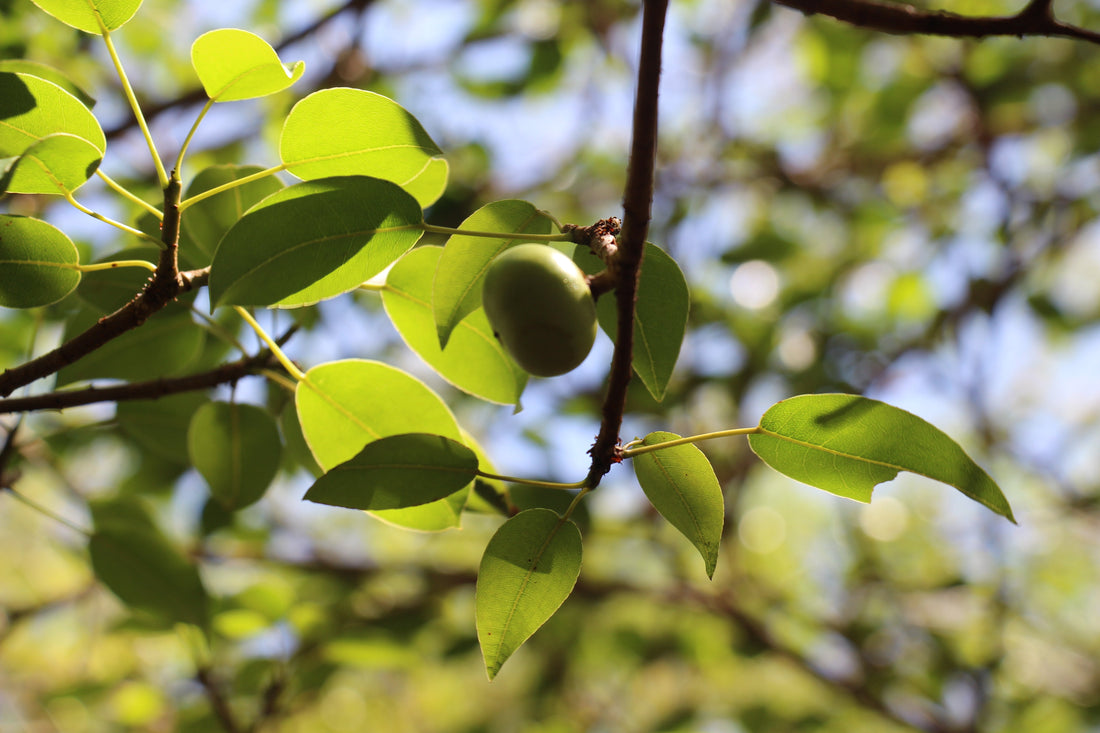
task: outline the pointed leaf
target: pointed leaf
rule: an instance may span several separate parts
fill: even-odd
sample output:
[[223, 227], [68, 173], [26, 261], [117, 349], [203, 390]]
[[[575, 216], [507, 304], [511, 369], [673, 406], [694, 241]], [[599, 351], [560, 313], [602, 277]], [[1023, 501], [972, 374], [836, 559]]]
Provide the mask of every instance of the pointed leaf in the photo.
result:
[[[296, 405], [303, 434], [315, 458], [323, 469], [329, 470], [355, 456], [371, 441], [384, 437], [406, 433], [430, 433], [461, 442], [464, 438], [454, 417], [442, 399], [420, 381], [397, 368], [378, 362], [359, 360], [347, 360], [323, 364], [311, 369], [296, 389]], [[372, 512], [376, 516], [392, 523], [416, 529], [434, 530], [457, 526], [465, 494], [463, 490], [445, 499], [418, 507]]]
[[38, 7], [58, 20], [82, 31], [98, 35], [102, 34], [102, 30], [113, 31], [124, 25], [136, 12], [143, 0], [32, 0]]
[[414, 433], [385, 437], [369, 443], [353, 458], [335, 467], [315, 482], [303, 498], [319, 503], [365, 510], [395, 509], [421, 505], [444, 498], [467, 486], [476, 476], [479, 461], [472, 450], [459, 442], [437, 435]]
[[96, 502], [91, 506], [95, 529], [89, 543], [92, 566], [97, 578], [129, 606], [152, 614], [170, 622], [181, 622], [204, 626], [208, 621], [209, 601], [205, 588], [195, 566], [186, 560], [160, 532], [146, 512], [131, 497]]
[[507, 659], [539, 628], [553, 615], [573, 590], [580, 571], [582, 548], [580, 532], [574, 523], [547, 509], [536, 508], [521, 512], [504, 523], [492, 537], [485, 550], [479, 569], [476, 587], [476, 627], [488, 675], [491, 680]]
[[10, 193], [63, 195], [74, 191], [84, 184], [97, 170], [104, 154], [85, 139], [66, 133], [55, 133], [42, 138], [28, 148], [12, 163], [4, 190]]
[[748, 436], [751, 449], [771, 467], [801, 482], [858, 501], [869, 502], [875, 486], [896, 477], [899, 471], [910, 471], [948, 484], [997, 513], [1015, 522], [1010, 506], [996, 483], [946, 434], [917, 416], [888, 404], [856, 395], [836, 394], [799, 395], [775, 404], [760, 418], [759, 433]]
[[89, 109], [71, 94], [52, 82], [28, 74], [2, 72], [0, 76], [0, 159], [18, 157], [42, 138], [58, 133], [66, 133], [86, 140], [102, 154], [106, 148], [106, 138], [98, 122]]
[[[633, 458], [636, 476], [645, 494], [658, 512], [692, 542], [703, 558], [708, 577], [713, 577], [724, 523], [724, 500], [720, 485], [709, 461], [699, 448], [689, 443], [640, 454]], [[654, 432], [645, 437], [642, 445], [651, 445], [677, 440], [680, 436], [666, 432]]]
[[446, 169], [431, 161], [443, 155], [418, 120], [394, 101], [376, 93], [350, 88], [332, 88], [316, 92], [299, 101], [287, 115], [280, 141], [280, 157], [291, 173], [306, 180], [332, 176], [366, 175], [391, 181], [410, 190], [423, 207], [435, 201], [443, 188]]
[[62, 232], [47, 222], [28, 217], [0, 214], [0, 306], [10, 308], [31, 308], [56, 302], [74, 290], [80, 281], [81, 273], [74, 267], [80, 259], [74, 243]]
[[304, 62], [299, 61], [289, 66], [283, 64], [275, 51], [265, 40], [247, 31], [232, 28], [212, 30], [203, 34], [194, 41], [191, 51], [192, 64], [208, 97], [218, 103], [266, 96], [281, 91], [294, 83], [304, 72]]
[[[208, 263], [212, 258], [222, 237], [244, 214], [248, 209], [266, 197], [285, 187], [276, 176], [271, 175], [233, 188], [200, 201], [189, 208], [181, 221], [184, 236], [180, 244], [181, 251], [188, 250], [192, 255], [196, 249], [200, 254], [194, 258]], [[232, 182], [261, 171], [260, 166], [214, 165], [199, 172], [191, 181], [187, 189], [185, 199], [227, 183]]]
[[450, 383], [462, 390], [486, 400], [504, 404], [517, 404], [527, 381], [527, 374], [508, 357], [480, 308], [458, 323], [454, 336], [444, 349], [440, 349], [432, 307], [432, 289], [442, 248], [434, 246], [421, 246], [406, 253], [388, 273], [382, 296], [386, 312], [409, 347]]
[[[676, 261], [656, 245], [647, 242], [638, 286], [634, 338], [633, 368], [655, 401], [661, 401], [678, 357], [685, 331], [690, 302], [687, 283]], [[615, 341], [617, 328], [617, 311], [614, 297], [608, 295], [597, 300], [597, 311], [600, 327]], [[578, 247], [573, 259], [586, 273], [593, 274], [603, 269], [602, 263], [586, 248]]]
[[212, 496], [226, 509], [236, 510], [249, 505], [260, 499], [278, 471], [282, 447], [276, 423], [267, 411], [255, 405], [223, 402], [209, 402], [197, 410], [192, 418], [188, 432], [188, 450], [192, 463], [207, 482]]
[[213, 305], [277, 305], [289, 307], [314, 303], [351, 290], [381, 271], [414, 245], [422, 233], [422, 212], [418, 204], [399, 187], [387, 181], [361, 176], [351, 176], [304, 182], [279, 191], [255, 206], [225, 234], [213, 259], [209, 285]]
[[438, 331], [439, 344], [446, 346], [454, 328], [468, 315], [481, 307], [481, 296], [484, 273], [493, 259], [511, 246], [525, 242], [521, 234], [546, 234], [552, 230], [552, 220], [530, 203], [518, 200], [502, 200], [485, 205], [466, 219], [458, 228], [475, 231], [516, 233], [496, 239], [455, 234], [448, 240], [438, 264], [433, 289], [432, 303]]

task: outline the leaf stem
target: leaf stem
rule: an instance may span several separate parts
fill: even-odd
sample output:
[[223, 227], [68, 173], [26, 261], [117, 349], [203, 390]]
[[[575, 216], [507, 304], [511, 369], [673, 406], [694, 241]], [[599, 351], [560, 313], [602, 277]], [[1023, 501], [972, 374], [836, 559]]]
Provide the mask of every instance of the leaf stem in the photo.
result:
[[[693, 444], [705, 440], [742, 435], [756, 434], [761, 432], [759, 426], [744, 428], [737, 428], [683, 437], [674, 440], [648, 445], [640, 445], [641, 441], [632, 441], [625, 446], [621, 452], [621, 457], [625, 459], [634, 457], [643, 454], [680, 445]], [[639, 447], [630, 447], [635, 445]]]
[[100, 169], [97, 169], [96, 174], [103, 181], [112, 189], [120, 195], [149, 212], [159, 220], [163, 220], [163, 213], [154, 206], [134, 194], [114, 180]]
[[66, 191], [64, 195], [66, 200], [73, 206], [80, 211], [100, 221], [147, 241], [154, 243], [160, 248], [164, 249], [164, 243], [159, 239], [137, 229], [113, 220], [86, 207], [78, 202], [70, 191]]
[[21, 493], [12, 487], [8, 486], [3, 489], [12, 495], [16, 499], [30, 508], [51, 519], [87, 537], [91, 537], [92, 532], [70, 521], [50, 510]]
[[274, 174], [286, 169], [286, 164], [280, 164], [272, 167], [226, 183], [207, 190], [190, 197], [182, 201], [179, 206], [181, 212], [193, 205], [205, 199], [248, 183]]
[[100, 19], [100, 26], [104, 42], [120, 80], [124, 93], [149, 148], [157, 173], [159, 183], [162, 189], [167, 186], [169, 178], [158, 152], [133, 89], [126, 74], [112, 40], [109, 32]]
[[573, 483], [566, 483], [554, 482], [523, 478], [505, 475], [499, 475], [477, 470], [477, 475], [485, 478], [505, 481], [509, 482], [546, 488], [568, 490], [585, 488], [585, 481], [581, 481]]
[[215, 99], [209, 99], [203, 107], [188, 132], [180, 148], [174, 169], [178, 172], [182, 171], [183, 160], [193, 137], [197, 131], [199, 125], [214, 104]]
[[78, 264], [72, 267], [81, 272], [91, 272], [130, 267], [138, 267], [146, 269], [150, 271], [156, 271], [156, 265], [147, 261], [141, 260], [120, 260], [116, 261], [88, 264]]
[[306, 375], [284, 353], [277, 342], [264, 330], [247, 310], [239, 306], [233, 306], [238, 313], [253, 329], [288, 373], [297, 381], [304, 381]]
[[520, 239], [533, 242], [567, 242], [572, 241], [571, 235], [566, 233], [550, 234], [533, 234], [517, 232], [495, 232], [461, 229], [423, 223], [422, 227], [425, 232], [437, 234], [454, 235], [502, 239]]

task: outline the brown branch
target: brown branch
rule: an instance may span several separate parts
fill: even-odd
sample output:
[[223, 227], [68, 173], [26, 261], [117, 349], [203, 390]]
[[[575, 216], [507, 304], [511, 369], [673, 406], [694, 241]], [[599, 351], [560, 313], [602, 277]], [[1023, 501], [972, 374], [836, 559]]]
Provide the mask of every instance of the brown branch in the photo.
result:
[[215, 715], [227, 733], [240, 733], [242, 728], [221, 689], [213, 677], [212, 672], [208, 667], [202, 667], [197, 670], [195, 677], [202, 687]]
[[821, 14], [864, 28], [894, 34], [923, 34], [953, 37], [1024, 36], [1046, 36], [1072, 38], [1100, 44], [1100, 34], [1059, 21], [1053, 14], [1050, 0], [1033, 0], [1018, 13], [1010, 16], [964, 16], [946, 11], [926, 11], [907, 4], [882, 2], [878, 0], [771, 0], [776, 3], [802, 12], [808, 15]]
[[587, 479], [588, 486], [595, 487], [613, 464], [619, 461], [619, 436], [631, 374], [637, 282], [650, 220], [653, 193], [658, 120], [658, 94], [663, 36], [668, 0], [644, 0], [641, 47], [633, 122], [632, 145], [623, 202], [624, 214], [617, 258], [619, 274], [615, 293], [618, 315], [615, 344], [599, 434], [589, 453], [593, 457]]
[[256, 374], [260, 370], [274, 365], [275, 361], [271, 353], [266, 352], [221, 365], [209, 371], [173, 378], [164, 378], [103, 388], [93, 386], [85, 389], [53, 392], [25, 397], [0, 399], [0, 414], [20, 413], [45, 410], [60, 410], [73, 407], [103, 402], [117, 402], [158, 398], [177, 393], [207, 389], [223, 384], [233, 383], [244, 377]]

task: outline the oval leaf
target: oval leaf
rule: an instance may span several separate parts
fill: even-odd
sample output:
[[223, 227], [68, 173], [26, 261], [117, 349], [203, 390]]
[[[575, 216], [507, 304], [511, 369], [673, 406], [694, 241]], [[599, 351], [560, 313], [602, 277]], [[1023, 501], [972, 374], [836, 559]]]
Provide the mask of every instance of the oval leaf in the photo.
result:
[[18, 157], [41, 139], [53, 134], [64, 133], [84, 139], [102, 154], [106, 148], [106, 138], [98, 122], [89, 109], [71, 94], [52, 82], [28, 74], [0, 72], [0, 139], [0, 159]]
[[[246, 211], [266, 197], [285, 187], [276, 176], [270, 175], [235, 187], [200, 201], [189, 208], [186, 215], [181, 218], [182, 235], [180, 245], [181, 250], [193, 255], [195, 259], [208, 263], [212, 258], [222, 237], [243, 216]], [[263, 170], [258, 166], [214, 165], [203, 170], [194, 177], [187, 188], [186, 198], [259, 172]]]
[[[303, 435], [319, 465], [326, 471], [354, 457], [370, 442], [383, 437], [406, 433], [430, 433], [462, 442], [463, 437], [455, 418], [441, 398], [419, 380], [396, 368], [380, 362], [357, 360], [347, 360], [323, 364], [311, 369], [296, 390], [296, 406]], [[424, 530], [436, 530], [458, 526], [466, 489], [445, 499], [417, 507], [374, 512], [374, 516], [401, 526]]]
[[[679, 354], [685, 331], [690, 302], [688, 286], [682, 272], [674, 259], [657, 246], [647, 242], [638, 286], [634, 338], [633, 368], [654, 400], [662, 400]], [[597, 311], [600, 327], [615, 341], [617, 328], [617, 310], [614, 296], [608, 295], [597, 300]], [[603, 269], [603, 264], [584, 247], [578, 247], [573, 259], [586, 273], [593, 274]]]
[[22, 73], [49, 81], [57, 85], [74, 96], [89, 109], [95, 106], [95, 99], [88, 94], [63, 72], [45, 64], [25, 59], [8, 58], [0, 61], [0, 72]]
[[529, 202], [518, 200], [502, 200], [485, 205], [467, 218], [458, 228], [475, 231], [516, 233], [498, 238], [477, 237], [457, 234], [450, 237], [439, 260], [433, 288], [432, 302], [440, 345], [446, 346], [453, 330], [466, 316], [481, 308], [481, 297], [484, 274], [490, 262], [509, 247], [526, 241], [521, 234], [546, 234], [552, 230], [552, 220]]
[[875, 485], [893, 479], [902, 469], [952, 485], [966, 495], [1014, 522], [1010, 506], [996, 483], [947, 435], [921, 418], [888, 404], [856, 395], [838, 394], [798, 395], [777, 403], [765, 412], [758, 427], [760, 432], [749, 436], [751, 449], [771, 467], [803, 483], [858, 501], [869, 502]]
[[442, 248], [433, 246], [421, 246], [406, 253], [388, 273], [382, 299], [387, 313], [407, 345], [444, 378], [459, 389], [489, 401], [504, 404], [517, 404], [527, 381], [527, 374], [508, 357], [480, 308], [458, 323], [454, 335], [445, 348], [440, 348], [432, 306], [432, 289]]
[[143, 450], [148, 453], [180, 465], [190, 465], [187, 436], [192, 417], [201, 406], [210, 400], [202, 392], [185, 392], [180, 394], [170, 395], [154, 400], [137, 400], [118, 402], [116, 409], [116, 422], [120, 430]]
[[111, 32], [124, 25], [136, 12], [143, 0], [32, 0], [35, 5], [61, 22], [85, 32], [100, 35], [104, 29]]
[[84, 184], [97, 170], [103, 156], [102, 152], [85, 139], [66, 133], [55, 133], [35, 142], [16, 159], [9, 172], [10, 176], [4, 185], [4, 190], [10, 193], [63, 195], [74, 191]]
[[299, 101], [291, 110], [285, 121], [280, 140], [280, 156], [289, 171], [300, 178], [308, 180], [331, 176], [366, 175], [391, 181], [410, 190], [423, 207], [435, 201], [445, 185], [446, 168], [432, 161], [443, 154], [416, 118], [395, 102], [376, 93], [350, 88], [332, 88], [316, 92]]
[[488, 543], [480, 564], [476, 587], [476, 627], [488, 676], [492, 679], [507, 659], [539, 628], [553, 615], [573, 590], [580, 571], [582, 551], [581, 535], [576, 525], [548, 509], [537, 508], [520, 512], [502, 525]]
[[[699, 448], [689, 443], [640, 454], [633, 458], [635, 474], [646, 496], [658, 512], [692, 542], [703, 558], [708, 577], [713, 577], [724, 523], [724, 500], [720, 485], [709, 461]], [[642, 444], [646, 446], [676, 440], [681, 436], [666, 432], [655, 432], [646, 436]]]
[[79, 260], [77, 249], [71, 240], [62, 232], [46, 222], [28, 217], [0, 214], [0, 306], [11, 308], [31, 308], [56, 302], [74, 290], [80, 281], [82, 275], [75, 268]]
[[207, 482], [212, 496], [226, 509], [235, 510], [250, 505], [261, 498], [278, 471], [282, 447], [277, 426], [269, 413], [256, 405], [221, 402], [210, 402], [198, 409], [192, 417], [188, 432], [188, 451], [192, 463]]
[[333, 468], [314, 483], [303, 498], [319, 503], [365, 510], [395, 509], [421, 505], [447, 497], [466, 486], [477, 476], [478, 458], [472, 450], [461, 443], [438, 435], [415, 433], [385, 437], [369, 443], [353, 458]]
[[233, 101], [266, 96], [280, 91], [292, 85], [304, 72], [304, 62], [299, 61], [289, 66], [283, 64], [275, 51], [266, 41], [252, 33], [238, 29], [218, 29], [204, 33], [194, 41], [191, 51], [192, 64], [208, 97], [217, 102]]
[[196, 567], [185, 559], [160, 532], [144, 509], [134, 499], [120, 498], [93, 503], [91, 507], [95, 528], [88, 545], [95, 576], [127, 605], [171, 622], [181, 622], [204, 626], [208, 619], [208, 597]]
[[279, 191], [255, 206], [225, 234], [212, 261], [209, 288], [213, 305], [275, 305], [290, 307], [314, 303], [353, 289], [381, 271], [414, 245], [422, 233], [422, 212], [415, 200], [392, 182], [362, 176], [351, 176], [303, 182]]

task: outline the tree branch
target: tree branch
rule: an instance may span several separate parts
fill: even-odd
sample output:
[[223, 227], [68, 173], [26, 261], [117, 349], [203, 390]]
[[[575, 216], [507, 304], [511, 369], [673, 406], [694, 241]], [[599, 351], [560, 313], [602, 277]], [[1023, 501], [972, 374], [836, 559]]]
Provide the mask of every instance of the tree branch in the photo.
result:
[[894, 34], [923, 34], [953, 37], [1024, 36], [1046, 36], [1072, 38], [1100, 44], [1100, 34], [1059, 21], [1053, 14], [1050, 0], [1033, 0], [1018, 13], [1011, 16], [968, 17], [945, 11], [926, 11], [907, 4], [881, 2], [877, 0], [771, 0], [776, 3], [802, 12], [808, 15], [821, 14], [864, 28]]
[[628, 386], [631, 378], [635, 306], [638, 278], [651, 215], [658, 125], [658, 94], [663, 36], [668, 0], [644, 0], [641, 47], [633, 122], [632, 146], [623, 201], [624, 215], [617, 259], [619, 275], [615, 292], [618, 316], [615, 345], [599, 435], [589, 452], [593, 460], [586, 480], [593, 488], [609, 470], [612, 464], [621, 460], [618, 454], [619, 437]]

